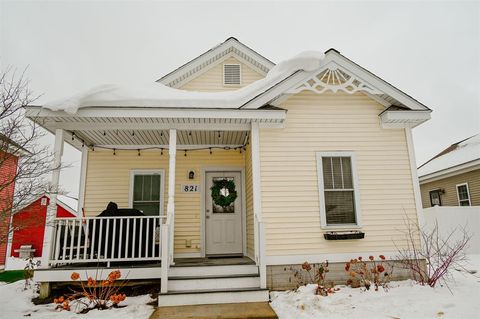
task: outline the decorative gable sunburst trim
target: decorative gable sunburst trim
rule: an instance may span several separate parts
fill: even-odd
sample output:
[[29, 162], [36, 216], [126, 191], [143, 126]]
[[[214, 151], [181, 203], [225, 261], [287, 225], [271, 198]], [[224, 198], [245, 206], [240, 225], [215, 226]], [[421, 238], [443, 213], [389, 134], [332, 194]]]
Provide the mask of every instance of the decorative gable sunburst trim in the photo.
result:
[[301, 84], [295, 88], [289, 90], [285, 93], [294, 94], [305, 90], [312, 91], [319, 94], [323, 93], [327, 91], [331, 91], [335, 93], [339, 91], [342, 91], [346, 93], [353, 94], [360, 91], [372, 94], [382, 94], [382, 92], [378, 90], [356, 75], [341, 67], [334, 63], [331, 63], [322, 70], [306, 80]]
[[167, 86], [177, 88], [202, 74], [228, 58], [232, 56], [262, 75], [266, 75], [268, 72], [275, 64], [255, 51], [234, 38], [229, 38], [224, 42], [213, 48], [187, 63], [156, 81]]

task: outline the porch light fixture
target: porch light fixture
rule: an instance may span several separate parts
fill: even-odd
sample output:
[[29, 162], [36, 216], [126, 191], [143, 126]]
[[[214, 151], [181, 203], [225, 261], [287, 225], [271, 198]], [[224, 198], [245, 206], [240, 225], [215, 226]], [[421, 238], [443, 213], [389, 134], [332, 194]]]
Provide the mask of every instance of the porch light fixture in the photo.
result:
[[188, 174], [188, 179], [192, 180], [195, 179], [195, 172], [192, 170], [190, 170]]
[[75, 134], [73, 131], [72, 133], [72, 137], [71, 138], [73, 142], [75, 138]]
[[212, 154], [212, 148], [210, 146], [209, 151], [209, 153]]
[[187, 154], [187, 150], [184, 150], [184, 155], [186, 158]]
[[163, 155], [163, 153], [164, 149], [162, 147], [161, 149], [161, 155]]
[[114, 147], [113, 151], [113, 155], [116, 155], [116, 149]]
[[139, 148], [137, 151], [138, 151], [138, 156], [141, 156], [141, 152]]

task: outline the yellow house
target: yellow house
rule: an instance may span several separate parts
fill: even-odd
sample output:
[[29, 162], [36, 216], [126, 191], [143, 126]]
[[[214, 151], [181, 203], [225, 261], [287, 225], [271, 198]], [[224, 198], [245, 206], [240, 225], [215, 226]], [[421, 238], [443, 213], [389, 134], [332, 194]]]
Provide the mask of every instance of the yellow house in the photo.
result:
[[[288, 286], [284, 268], [297, 266], [306, 261], [317, 263], [327, 260], [338, 265], [359, 255], [395, 256], [397, 247], [405, 246], [405, 218], [417, 219], [421, 206], [411, 129], [430, 118], [430, 109], [332, 49], [323, 53], [306, 52], [277, 65], [234, 38], [230, 38], [148, 86], [128, 87], [105, 85], [57, 103], [27, 107], [27, 115], [56, 136], [55, 163], [60, 165], [63, 143], [67, 142], [82, 151], [80, 196], [78, 210], [85, 216], [74, 221], [51, 218], [45, 234], [43, 269], [36, 272], [35, 279], [43, 283], [42, 294], [48, 293], [49, 282], [69, 281], [70, 267], [77, 267], [88, 273], [98, 266], [128, 270], [130, 279], [161, 279], [160, 305], [170, 305], [268, 300], [268, 289], [277, 289]], [[53, 194], [49, 216], [54, 216], [55, 195]], [[52, 185], [58, 185], [58, 172], [52, 176]]]

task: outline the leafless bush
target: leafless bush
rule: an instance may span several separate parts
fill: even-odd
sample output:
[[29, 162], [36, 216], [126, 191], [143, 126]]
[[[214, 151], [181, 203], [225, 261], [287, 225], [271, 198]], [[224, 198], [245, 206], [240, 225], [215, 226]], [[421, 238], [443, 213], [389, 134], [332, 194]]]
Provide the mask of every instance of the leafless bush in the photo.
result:
[[35, 101], [37, 97], [32, 94], [28, 87], [28, 83], [23, 74], [18, 75], [14, 70], [0, 71], [0, 173], [0, 221], [0, 244], [5, 243], [13, 231], [39, 223], [36, 219], [26, 220], [9, 227], [9, 222], [13, 213], [18, 211], [32, 200], [46, 193], [58, 192], [58, 189], [51, 189], [45, 177], [54, 170], [60, 169], [60, 167], [52, 167], [52, 153], [46, 146], [41, 144], [40, 140], [46, 133], [42, 128], [25, 117], [24, 107]]
[[434, 287], [440, 281], [446, 283], [451, 277], [451, 270], [457, 267], [461, 267], [462, 262], [466, 260], [466, 256], [464, 251], [471, 238], [465, 228], [456, 227], [443, 237], [439, 230], [437, 221], [432, 229], [419, 228], [418, 224], [413, 222], [407, 218], [406, 220], [407, 230], [405, 234], [407, 246], [403, 248], [397, 248], [398, 252], [398, 258], [405, 268], [410, 270], [413, 279], [423, 285], [427, 285]]

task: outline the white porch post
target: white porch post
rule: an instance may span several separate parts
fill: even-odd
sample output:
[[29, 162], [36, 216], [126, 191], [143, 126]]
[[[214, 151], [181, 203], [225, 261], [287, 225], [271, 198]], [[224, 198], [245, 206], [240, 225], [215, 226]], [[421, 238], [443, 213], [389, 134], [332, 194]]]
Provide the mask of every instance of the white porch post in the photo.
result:
[[47, 212], [46, 216], [45, 225], [43, 245], [41, 261], [41, 268], [49, 268], [49, 260], [51, 256], [53, 231], [54, 225], [53, 225], [57, 210], [57, 196], [59, 181], [60, 173], [61, 159], [63, 154], [64, 138], [64, 131], [61, 129], [56, 129], [55, 134], [54, 157], [52, 176], [51, 182], [52, 192], [50, 195], [50, 202], [47, 208]]
[[169, 134], [169, 169], [168, 192], [167, 217], [167, 221], [170, 225], [169, 240], [169, 254], [170, 264], [173, 264], [174, 244], [174, 229], [175, 207], [174, 203], [175, 187], [176, 161], [176, 129], [170, 129]]
[[260, 284], [261, 288], [266, 288], [266, 277], [265, 250], [264, 225], [262, 219], [261, 188], [260, 159], [260, 148], [259, 125], [260, 124], [251, 122], [251, 138], [250, 143], [251, 143], [252, 177], [253, 208], [254, 214], [254, 234], [255, 256], [255, 261], [259, 267], [260, 277]]
[[82, 218], [83, 216], [83, 211], [85, 199], [86, 176], [87, 169], [88, 153], [88, 149], [87, 147], [83, 147], [81, 154], [81, 164], [80, 177], [79, 194], [77, 212], [77, 218]]

